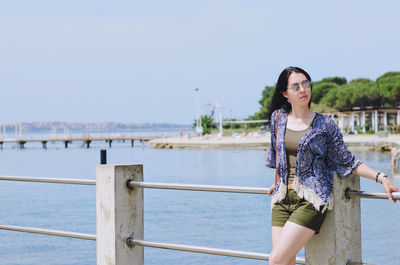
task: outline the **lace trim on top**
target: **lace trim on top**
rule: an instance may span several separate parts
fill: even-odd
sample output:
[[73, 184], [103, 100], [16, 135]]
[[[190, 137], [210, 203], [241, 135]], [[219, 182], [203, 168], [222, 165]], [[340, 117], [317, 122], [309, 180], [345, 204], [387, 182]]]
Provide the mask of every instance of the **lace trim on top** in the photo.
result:
[[[333, 209], [334, 204], [333, 199], [333, 194], [330, 195], [326, 203], [312, 190], [303, 185], [301, 185], [297, 176], [294, 176], [293, 184], [293, 188], [296, 192], [299, 197], [304, 199], [312, 204], [314, 208], [318, 211], [325, 212], [325, 210], [329, 210]], [[286, 197], [287, 190], [287, 186], [281, 181], [278, 191], [272, 196], [271, 203], [271, 211], [275, 205], [275, 203], [280, 202]], [[322, 205], [324, 207], [321, 209]]]

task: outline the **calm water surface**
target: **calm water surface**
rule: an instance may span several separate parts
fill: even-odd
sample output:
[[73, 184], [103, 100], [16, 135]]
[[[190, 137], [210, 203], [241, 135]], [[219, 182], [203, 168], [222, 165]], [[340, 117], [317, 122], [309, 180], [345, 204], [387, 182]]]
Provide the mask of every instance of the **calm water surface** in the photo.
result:
[[[48, 144], [48, 150], [41, 149], [41, 144], [27, 144], [25, 150], [20, 150], [11, 145], [0, 152], [0, 175], [95, 179], [95, 167], [99, 161], [99, 148], [107, 148], [108, 152], [108, 162], [122, 164], [143, 164], [145, 181], [268, 187], [274, 179], [274, 171], [264, 167], [265, 155], [263, 151], [241, 150], [158, 150], [136, 146], [132, 149], [129, 143], [113, 143], [112, 149], [107, 147], [106, 143], [92, 143], [90, 149], [82, 148], [80, 143], [73, 143], [67, 150], [60, 144]], [[229, 194], [220, 193], [164, 190], [145, 190], [145, 236], [146, 240], [269, 253], [272, 247], [270, 240], [270, 198], [263, 195]], [[43, 228], [95, 234], [95, 187], [74, 185], [0, 181], [0, 223], [4, 224]], [[0, 264], [96, 264], [96, 245], [94, 241], [81, 240], [0, 230]], [[398, 242], [400, 213], [399, 206], [384, 200], [362, 199], [362, 228], [363, 262], [375, 264], [400, 264], [400, 248]], [[174, 265], [195, 265], [214, 264], [218, 265], [245, 264], [267, 264], [262, 261], [223, 257], [166, 250], [145, 248], [145, 265], [169, 264]], [[353, 149], [360, 159], [375, 168], [385, 172], [390, 172], [390, 155], [386, 153], [377, 153], [359, 149]], [[381, 187], [372, 181], [361, 179], [362, 190], [381, 191]], [[303, 250], [298, 256], [304, 256]]]

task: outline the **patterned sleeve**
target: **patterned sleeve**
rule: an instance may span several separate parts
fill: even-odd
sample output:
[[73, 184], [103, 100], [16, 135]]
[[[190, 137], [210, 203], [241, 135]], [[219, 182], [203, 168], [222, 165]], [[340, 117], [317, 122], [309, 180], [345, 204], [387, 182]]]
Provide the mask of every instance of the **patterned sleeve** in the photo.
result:
[[356, 167], [358, 167], [362, 162], [357, 159], [354, 154], [349, 151], [347, 147], [344, 143], [342, 134], [336, 124], [332, 120], [330, 143], [328, 149], [327, 162], [330, 168], [336, 171], [341, 178], [344, 178], [350, 175]]
[[270, 168], [274, 168], [276, 167], [275, 156], [275, 144], [276, 137], [275, 139], [276, 131], [275, 133], [276, 127], [276, 117], [277, 111], [274, 111], [271, 116], [271, 121], [270, 125], [271, 135], [270, 145], [267, 151], [267, 153], [266, 166]]

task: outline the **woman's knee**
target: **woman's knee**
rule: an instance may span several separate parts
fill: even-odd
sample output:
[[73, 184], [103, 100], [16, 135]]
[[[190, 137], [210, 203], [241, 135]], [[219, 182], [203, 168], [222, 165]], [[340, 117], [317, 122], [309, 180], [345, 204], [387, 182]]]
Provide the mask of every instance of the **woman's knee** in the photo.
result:
[[272, 265], [286, 265], [290, 259], [290, 258], [285, 255], [284, 253], [280, 253], [276, 251], [272, 251], [269, 258], [269, 264]]

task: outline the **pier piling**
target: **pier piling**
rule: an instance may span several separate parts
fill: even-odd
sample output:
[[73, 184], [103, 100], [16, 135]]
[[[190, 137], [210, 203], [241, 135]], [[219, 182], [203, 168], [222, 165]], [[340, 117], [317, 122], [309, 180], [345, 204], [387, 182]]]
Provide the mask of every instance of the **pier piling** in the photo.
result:
[[25, 146], [26, 141], [18, 141], [18, 142], [20, 149], [24, 149], [24, 144]]

